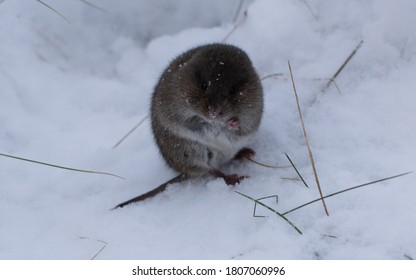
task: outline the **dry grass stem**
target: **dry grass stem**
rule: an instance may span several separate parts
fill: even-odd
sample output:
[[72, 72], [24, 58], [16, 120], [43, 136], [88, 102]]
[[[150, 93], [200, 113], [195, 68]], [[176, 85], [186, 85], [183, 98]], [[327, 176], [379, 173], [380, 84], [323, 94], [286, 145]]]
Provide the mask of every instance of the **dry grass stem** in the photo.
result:
[[248, 160], [258, 165], [269, 168], [273, 168], [277, 169], [284, 168], [288, 168], [291, 166], [276, 166], [264, 164], [254, 160], [253, 159], [249, 157], [244, 157]]
[[247, 16], [247, 10], [246, 10], [243, 15], [243, 16], [239, 22], [235, 23], [233, 27], [229, 33], [223, 38], [222, 42], [226, 42], [231, 35], [236, 31], [238, 27], [242, 25], [242, 23], [246, 20]]
[[298, 178], [283, 177], [280, 177], [280, 179], [285, 180], [300, 181], [302, 180]]
[[103, 172], [94, 171], [78, 169], [74, 168], [66, 167], [58, 165], [47, 163], [29, 159], [0, 153], [0, 156], [2, 156], [18, 160], [29, 162], [41, 165], [43, 165], [56, 168], [61, 169], [78, 172], [94, 174], [105, 175], [116, 177], [123, 180], [126, 179], [122, 177], [114, 174]]
[[323, 92], [328, 89], [332, 82], [334, 82], [337, 77], [349, 62], [356, 53], [358, 50], [362, 45], [364, 41], [362, 39], [360, 42], [347, 58], [337, 71], [335, 73], [326, 85], [322, 90], [322, 92]]
[[45, 42], [46, 43], [50, 45], [63, 59], [67, 60], [69, 59], [69, 55], [53, 40], [42, 32], [39, 32], [38, 34]]
[[237, 8], [233, 19], [233, 21], [234, 25], [237, 21], [240, 14], [241, 10], [243, 6], [243, 4], [245, 0], [240, 0], [240, 1]]
[[69, 20], [66, 17], [60, 13], [55, 9], [49, 5], [44, 2], [40, 0], [35, 0], [40, 3], [57, 14], [61, 17], [69, 24], [70, 24]]
[[253, 213], [253, 217], [263, 218], [267, 217], [263, 215], [258, 215], [256, 214], [257, 204], [258, 201], [270, 198], [275, 198], [275, 202], [277, 205], [278, 201], [278, 195], [270, 195], [272, 196], [268, 196], [260, 198], [257, 199], [254, 205]]
[[285, 154], [291, 165], [293, 167], [297, 174], [300, 179], [307, 188], [309, 188], [309, 187], [303, 178], [300, 173], [291, 159], [286, 152]]
[[[413, 171], [409, 171], [411, 172], [408, 172], [392, 176], [362, 184], [353, 187], [347, 188], [337, 192], [324, 196], [323, 198], [328, 198], [346, 192], [356, 189], [360, 188], [374, 184], [389, 180], [403, 176], [413, 173]], [[312, 204], [321, 200], [322, 198], [318, 198], [307, 203], [301, 205], [297, 207], [283, 213], [282, 215], [285, 215], [311, 204]]]
[[91, 258], [90, 259], [90, 260], [94, 260], [105, 248], [108, 244], [106, 241], [95, 239], [90, 238], [86, 237], [78, 237], [81, 239], [89, 240], [93, 240], [104, 244], [98, 252]]
[[108, 11], [88, 1], [84, 0], [78, 0], [88, 6], [104, 13], [108, 13]]
[[318, 17], [313, 10], [309, 4], [306, 0], [302, 0], [302, 1], [310, 12], [315, 20], [318, 21]]
[[111, 148], [113, 149], [117, 148], [120, 144], [136, 130], [149, 116], [150, 115], [147, 115], [138, 123], [121, 139]]
[[290, 220], [285, 217], [280, 213], [272, 208], [263, 203], [258, 200], [260, 199], [255, 199], [247, 195], [237, 191], [233, 191], [236, 192], [238, 194], [251, 200], [255, 203], [260, 205], [271, 211], [280, 217], [284, 220], [295, 229], [298, 233], [302, 235], [302, 233]]
[[290, 61], [288, 61], [288, 65], [293, 87], [295, 97], [302, 126], [304, 136], [308, 150], [311, 163], [315, 179], [324, 208], [326, 215], [329, 216], [328, 210], [325, 202], [324, 199], [318, 177], [315, 164], [307, 135], [300, 106], [298, 97], [294, 80], [291, 66]]
[[338, 93], [338, 94], [342, 95], [341, 91], [338, 85], [335, 80], [330, 80], [330, 83], [331, 81], [334, 85]]
[[275, 74], [270, 74], [265, 76], [260, 79], [262, 81], [267, 79], [272, 78], [280, 77], [284, 75], [283, 73], [273, 73]]
[[338, 237], [333, 235], [325, 234], [323, 234], [323, 237], [333, 238], [334, 239], [338, 239]]

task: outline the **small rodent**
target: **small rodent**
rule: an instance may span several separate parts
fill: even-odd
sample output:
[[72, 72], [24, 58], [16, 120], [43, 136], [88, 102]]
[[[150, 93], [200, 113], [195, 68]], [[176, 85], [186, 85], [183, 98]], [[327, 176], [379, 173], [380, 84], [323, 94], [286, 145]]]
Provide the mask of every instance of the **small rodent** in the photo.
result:
[[263, 107], [263, 93], [260, 79], [247, 54], [238, 47], [226, 44], [217, 44], [204, 45], [188, 50], [174, 59], [162, 74], [154, 90], [151, 103], [151, 124], [155, 140], [163, 157], [169, 166], [181, 174], [152, 191], [116, 207], [120, 207], [150, 197], [164, 190], [168, 184], [182, 181], [188, 178], [194, 178], [209, 173], [215, 176], [224, 178], [226, 184], [236, 184], [246, 176], [226, 175], [220, 171], [220, 166], [234, 158], [249, 157], [254, 156], [254, 151], [245, 147], [258, 129], [262, 117]]

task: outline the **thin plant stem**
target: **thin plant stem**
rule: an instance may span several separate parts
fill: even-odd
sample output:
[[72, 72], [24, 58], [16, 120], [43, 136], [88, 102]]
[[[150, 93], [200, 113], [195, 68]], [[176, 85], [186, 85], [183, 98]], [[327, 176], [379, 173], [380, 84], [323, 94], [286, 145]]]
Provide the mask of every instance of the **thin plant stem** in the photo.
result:
[[303, 178], [294, 164], [290, 158], [287, 154], [286, 152], [285, 154], [287, 158], [291, 164], [292, 166], [295, 170], [300, 179], [307, 188], [309, 188], [309, 187]]
[[302, 232], [288, 219], [278, 212], [272, 208], [261, 202], [247, 195], [237, 191], [234, 191], [238, 194], [249, 199], [258, 204], [273, 212], [283, 219], [293, 227], [298, 233], [302, 235]]
[[356, 53], [360, 47], [361, 47], [364, 42], [365, 41], [361, 40], [354, 50], [349, 55], [344, 62], [338, 69], [326, 85], [322, 90], [323, 93], [326, 89], [328, 89], [331, 83], [334, 82], [337, 77], [349, 62]]
[[302, 0], [302, 1], [310, 12], [315, 20], [316, 21], [318, 21], [318, 16], [315, 14], [313, 10], [309, 4], [306, 0]]
[[78, 169], [74, 168], [66, 167], [48, 163], [38, 161], [20, 157], [0, 153], [0, 156], [2, 156], [10, 158], [24, 161], [33, 163], [47, 166], [61, 169], [78, 172], [95, 174], [106, 175], [116, 177], [124, 180], [125, 178], [122, 177], [114, 174], [103, 172], [94, 171]]
[[[377, 183], [393, 179], [399, 177], [407, 175], [412, 173], [414, 171], [409, 171], [411, 172], [408, 172], [385, 178], [366, 183], [352, 187], [344, 189], [340, 191], [324, 196], [323, 198], [327, 198], [346, 192], [359, 188], [360, 188]], [[297, 210], [302, 208], [308, 205], [312, 204], [321, 200], [321, 198], [319, 198], [306, 203], [301, 205], [297, 207], [283, 213], [282, 215], [286, 215]]]
[[108, 13], [108, 11], [98, 6], [93, 3], [90, 2], [86, 0], [78, 0], [81, 2], [90, 7], [100, 11], [104, 13]]
[[246, 19], [247, 15], [247, 11], [245, 11], [243, 15], [244, 15], [239, 22], [236, 22], [233, 27], [227, 35], [223, 38], [222, 42], [226, 42], [231, 35], [237, 30], [237, 28], [241, 26]]
[[271, 78], [280, 77], [284, 75], [281, 73], [275, 73], [273, 74], [269, 74], [265, 76], [260, 79], [261, 81]]
[[267, 216], [260, 215], [256, 215], [256, 211], [257, 207], [256, 207], [258, 202], [257, 201], [258, 201], [270, 198], [274, 198], [276, 199], [276, 203], [278, 203], [278, 196], [276, 195], [270, 195], [272, 196], [261, 197], [263, 198], [258, 198], [257, 200], [254, 205], [253, 213], [253, 217], [265, 218]]
[[87, 237], [79, 237], [80, 239], [91, 240], [92, 240], [102, 243], [103, 245], [97, 253], [91, 258], [90, 259], [90, 260], [94, 260], [105, 248], [108, 244], [106, 241], [95, 239]]
[[249, 157], [244, 157], [248, 160], [256, 164], [264, 167], [278, 169], [283, 168], [287, 168], [291, 166], [275, 166], [262, 163], [259, 162]]
[[112, 148], [113, 149], [117, 148], [120, 144], [136, 130], [149, 116], [150, 115], [146, 115], [141, 121], [140, 119], [140, 122], [135, 125], [129, 132], [118, 141]]
[[69, 24], [70, 24], [70, 22], [65, 16], [60, 13], [55, 9], [46, 3], [40, 0], [35, 0], [40, 3], [57, 14], [61, 17]]
[[236, 11], [233, 19], [233, 23], [237, 23], [235, 22], [237, 21], [240, 14], [241, 10], [243, 6], [243, 4], [245, 0], [240, 0]]
[[301, 110], [297, 93], [293, 75], [291, 66], [290, 61], [288, 61], [288, 65], [292, 82], [292, 84], [299, 114], [302, 126], [304, 136], [308, 150], [311, 163], [315, 179], [319, 192], [325, 212], [328, 217], [329, 215], [328, 210], [325, 202], [323, 196], [318, 176], [313, 157], [312, 151], [310, 147], [309, 142], [306, 131]]

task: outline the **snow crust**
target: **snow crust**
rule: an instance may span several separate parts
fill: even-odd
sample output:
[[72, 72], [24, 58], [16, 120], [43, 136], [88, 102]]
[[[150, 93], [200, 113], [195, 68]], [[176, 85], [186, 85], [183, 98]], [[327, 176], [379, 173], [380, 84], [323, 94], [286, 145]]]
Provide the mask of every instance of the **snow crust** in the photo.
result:
[[[274, 165], [289, 165], [284, 153], [288, 153], [311, 188], [305, 188], [301, 182], [283, 179], [296, 176], [294, 169], [268, 169], [245, 161], [231, 163], [223, 168], [225, 172], [251, 176], [233, 189], [227, 187], [222, 180], [209, 177], [172, 186], [155, 198], [114, 211], [108, 211], [117, 204], [153, 188], [176, 175], [163, 161], [154, 143], [148, 119], [115, 150], [111, 147], [148, 113], [152, 90], [165, 66], [178, 54], [199, 44], [221, 42], [233, 27], [233, 20], [239, 1], [168, 0], [146, 1], [88, 0], [102, 9], [93, 8], [80, 1], [51, 1], [47, 2], [68, 19], [70, 24], [36, 1], [0, 1], [0, 153], [9, 154], [77, 168], [110, 172], [123, 176], [126, 180], [105, 176], [71, 172], [0, 157], [0, 259], [88, 259], [95, 255], [106, 241], [106, 248], [98, 255], [97, 259], [404, 259], [408, 256], [416, 257], [416, 188], [415, 173], [326, 199], [330, 217], [325, 216], [321, 202], [313, 204], [286, 216], [303, 231], [302, 236], [276, 215], [258, 207], [258, 214], [268, 218], [253, 218], [253, 202], [235, 193], [234, 189], [256, 198], [278, 194], [278, 204], [271, 199], [261, 201], [282, 212], [319, 197], [304, 140], [286, 61], [291, 62], [307, 131], [324, 195], [352, 186], [416, 169], [416, 31], [416, 2], [411, 0], [375, 0], [325, 1], [261, 0], [245, 2], [246, 18], [239, 17], [240, 24], [226, 41], [244, 49], [250, 56], [261, 77], [276, 73], [283, 75], [263, 80], [265, 111], [260, 129], [250, 147], [256, 150], [256, 161]], [[332, 84], [323, 92], [326, 84], [362, 39], [363, 45], [335, 80], [339, 90]]]

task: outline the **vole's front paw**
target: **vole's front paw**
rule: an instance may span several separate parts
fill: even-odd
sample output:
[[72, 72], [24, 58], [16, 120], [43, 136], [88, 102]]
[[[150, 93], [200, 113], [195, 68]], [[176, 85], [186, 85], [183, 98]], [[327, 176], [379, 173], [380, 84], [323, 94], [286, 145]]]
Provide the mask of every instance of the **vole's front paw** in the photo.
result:
[[255, 156], [255, 151], [252, 149], [248, 148], [244, 148], [240, 150], [234, 157], [235, 160], [240, 160], [246, 158], [251, 158]]
[[247, 176], [241, 176], [237, 174], [232, 174], [230, 175], [225, 175], [223, 178], [225, 182], [227, 185], [231, 185], [233, 186], [240, 183], [243, 179], [250, 178]]

